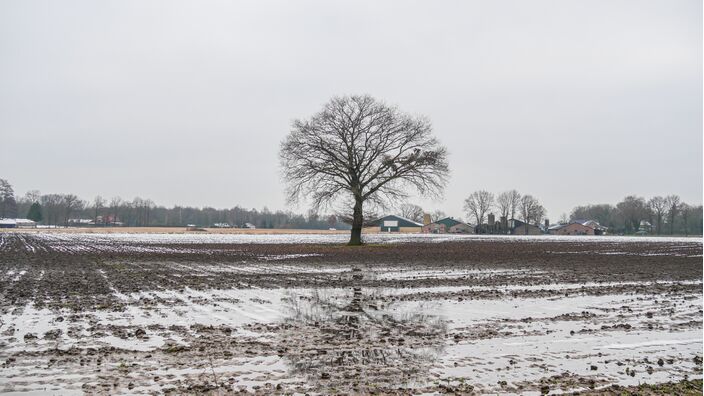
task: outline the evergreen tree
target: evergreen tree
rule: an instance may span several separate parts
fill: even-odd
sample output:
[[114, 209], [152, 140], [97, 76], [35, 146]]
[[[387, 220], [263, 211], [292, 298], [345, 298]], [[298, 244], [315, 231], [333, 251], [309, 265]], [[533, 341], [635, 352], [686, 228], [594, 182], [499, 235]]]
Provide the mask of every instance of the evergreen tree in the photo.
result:
[[38, 202], [34, 202], [30, 207], [27, 213], [27, 219], [34, 220], [32, 221], [38, 222], [42, 221], [43, 217], [42, 214], [42, 210], [41, 206]]
[[8, 181], [4, 179], [0, 179], [0, 218], [12, 218], [16, 217], [16, 211], [17, 207], [14, 196], [14, 191], [11, 185]]

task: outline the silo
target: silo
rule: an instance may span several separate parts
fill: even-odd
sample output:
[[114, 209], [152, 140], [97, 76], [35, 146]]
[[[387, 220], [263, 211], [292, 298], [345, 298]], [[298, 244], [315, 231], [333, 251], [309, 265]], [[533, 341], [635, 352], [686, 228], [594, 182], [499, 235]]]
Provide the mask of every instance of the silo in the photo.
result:
[[428, 225], [431, 224], [431, 219], [430, 214], [426, 213], [424, 213], [423, 216], [423, 223], [424, 225]]

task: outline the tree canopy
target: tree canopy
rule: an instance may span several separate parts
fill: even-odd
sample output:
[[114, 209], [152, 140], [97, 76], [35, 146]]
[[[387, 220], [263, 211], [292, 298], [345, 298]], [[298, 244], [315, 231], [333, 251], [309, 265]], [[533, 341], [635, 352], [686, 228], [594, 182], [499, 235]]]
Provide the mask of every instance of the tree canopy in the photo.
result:
[[430, 121], [424, 117], [410, 115], [366, 95], [336, 97], [326, 104], [322, 111], [308, 119], [294, 121], [291, 131], [281, 144], [280, 161], [289, 201], [296, 202], [305, 197], [315, 209], [338, 202], [349, 202], [352, 207], [352, 232], [350, 244], [361, 244], [361, 229], [364, 222], [363, 204], [367, 202], [384, 207], [407, 198], [411, 189], [422, 195], [439, 195], [443, 191], [449, 171], [446, 150], [433, 135]]

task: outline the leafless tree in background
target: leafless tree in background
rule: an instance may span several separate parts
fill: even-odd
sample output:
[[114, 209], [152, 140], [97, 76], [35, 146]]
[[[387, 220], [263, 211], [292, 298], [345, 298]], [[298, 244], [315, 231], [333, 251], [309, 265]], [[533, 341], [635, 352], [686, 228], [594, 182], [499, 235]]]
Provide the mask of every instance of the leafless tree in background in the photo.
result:
[[505, 217], [508, 219], [515, 218], [515, 215], [520, 203], [521, 196], [516, 189], [506, 191], [499, 194], [497, 198], [497, 207], [499, 210], [500, 216]]
[[680, 208], [681, 198], [677, 195], [670, 195], [665, 198], [670, 226], [670, 235], [674, 234], [674, 230], [675, 218]]
[[42, 206], [46, 212], [46, 215], [44, 216], [46, 224], [51, 225], [56, 225], [58, 216], [58, 208], [61, 201], [61, 197], [57, 194], [46, 194], [41, 196], [40, 201]]
[[472, 193], [469, 197], [465, 199], [465, 203], [464, 208], [469, 218], [474, 217], [477, 225], [480, 226], [484, 223], [484, 218], [494, 204], [494, 194], [484, 190], [480, 190]]
[[637, 231], [641, 220], [645, 219], [648, 215], [649, 210], [644, 198], [631, 195], [626, 197], [616, 205], [616, 207], [623, 222], [625, 231], [630, 232]]
[[694, 209], [693, 207], [686, 203], [681, 203], [680, 206], [679, 210], [681, 214], [683, 225], [683, 230], [686, 236], [690, 235], [689, 234], [689, 219]]
[[106, 202], [106, 201], [99, 195], [94, 198], [93, 204], [94, 212], [94, 223], [97, 224], [98, 222], [98, 218], [100, 215], [100, 211], [104, 206]]
[[422, 222], [423, 220], [424, 212], [422, 208], [418, 205], [407, 203], [400, 205], [400, 210], [401, 216], [413, 221], [418, 222]]
[[328, 225], [331, 229], [335, 227], [337, 223], [338, 220], [336, 216], [334, 215], [329, 215], [327, 219]]
[[41, 197], [41, 192], [38, 190], [30, 190], [26, 192], [24, 196], [24, 200], [29, 203], [31, 204], [32, 203], [39, 202]]
[[[319, 215], [317, 211], [311, 208], [311, 209], [308, 210], [307, 215], [307, 220], [310, 222], [314, 222], [319, 220]], [[263, 211], [270, 212], [266, 206], [263, 210]]]
[[139, 197], [135, 197], [133, 201], [131, 206], [134, 212], [135, 216], [135, 222], [136, 226], [150, 226], [150, 220], [151, 210], [154, 206], [154, 202], [149, 199], [143, 199]]
[[533, 219], [536, 226], [540, 226], [542, 222], [546, 217], [547, 213], [547, 211], [543, 205], [538, 203], [534, 211]]
[[294, 121], [292, 130], [281, 144], [280, 159], [283, 177], [286, 182], [289, 202], [295, 202], [302, 198], [310, 199], [314, 208], [330, 205], [344, 197], [350, 197], [353, 201], [350, 245], [362, 244], [361, 233], [364, 222], [364, 204], [369, 203], [384, 206], [390, 201], [398, 201], [408, 197], [407, 189], [412, 188], [422, 195], [441, 195], [449, 173], [446, 150], [433, 135], [430, 122], [425, 118], [411, 116], [368, 96], [334, 97], [320, 112], [309, 119]]
[[656, 232], [658, 235], [661, 234], [661, 230], [663, 218], [666, 213], [668, 209], [666, 199], [660, 196], [655, 196], [648, 201], [648, 206], [652, 211], [656, 218]]
[[111, 214], [112, 218], [111, 221], [114, 225], [118, 220], [118, 211], [120, 207], [122, 204], [122, 199], [119, 197], [114, 197], [112, 198], [111, 198], [109, 206], [110, 206]]
[[[539, 226], [542, 219], [545, 216], [546, 212], [545, 208], [541, 205], [539, 201], [531, 195], [524, 195], [521, 199], [519, 208], [522, 219], [524, 223], [529, 224], [534, 224], [537, 226]], [[528, 232], [528, 228], [524, 226], [526, 235]]]
[[71, 214], [77, 211], [82, 210], [86, 203], [74, 194], [65, 194], [63, 197], [64, 221], [65, 219], [64, 225], [68, 227]]
[[602, 225], [607, 226], [614, 231], [618, 227], [619, 219], [618, 221], [619, 212], [612, 204], [593, 204], [591, 205], [584, 205], [575, 207], [571, 212], [570, 216], [570, 220], [587, 219], [592, 219], [597, 221]]
[[446, 213], [440, 210], [436, 210], [430, 213], [431, 221], [431, 222], [435, 222], [439, 220], [443, 219], [447, 217]]

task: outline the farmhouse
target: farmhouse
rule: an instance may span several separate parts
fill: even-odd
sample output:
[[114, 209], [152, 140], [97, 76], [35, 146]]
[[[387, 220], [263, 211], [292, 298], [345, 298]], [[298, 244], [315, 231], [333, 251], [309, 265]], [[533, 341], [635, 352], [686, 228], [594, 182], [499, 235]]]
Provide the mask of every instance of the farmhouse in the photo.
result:
[[537, 225], [528, 224], [522, 221], [515, 219], [511, 219], [507, 222], [509, 223], [509, 228], [510, 234], [517, 235], [542, 235], [543, 233], [540, 227], [536, 226]]
[[474, 227], [470, 225], [456, 220], [450, 217], [446, 217], [448, 218], [441, 219], [437, 221], [423, 226], [422, 231], [424, 233], [435, 233], [439, 234], [446, 233], [459, 233], [470, 234], [474, 233]]
[[376, 229], [377, 225], [380, 232], [393, 232], [418, 233], [422, 231], [423, 224], [395, 215], [389, 215], [376, 220], [372, 223]]

